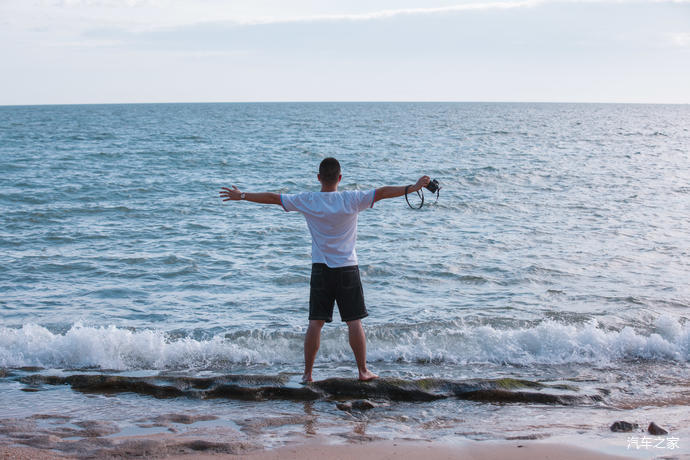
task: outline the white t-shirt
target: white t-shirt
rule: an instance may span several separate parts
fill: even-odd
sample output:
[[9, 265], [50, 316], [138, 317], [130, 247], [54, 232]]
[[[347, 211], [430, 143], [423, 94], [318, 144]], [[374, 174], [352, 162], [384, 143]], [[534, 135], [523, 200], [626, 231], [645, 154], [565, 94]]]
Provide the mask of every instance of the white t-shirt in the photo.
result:
[[332, 268], [357, 265], [358, 263], [355, 247], [357, 231], [357, 222], [358, 214], [365, 209], [373, 207], [375, 190], [365, 191], [317, 192], [307, 192], [296, 194], [280, 194], [281, 204], [286, 211], [299, 211], [305, 216], [312, 238], [312, 263], [323, 263]]

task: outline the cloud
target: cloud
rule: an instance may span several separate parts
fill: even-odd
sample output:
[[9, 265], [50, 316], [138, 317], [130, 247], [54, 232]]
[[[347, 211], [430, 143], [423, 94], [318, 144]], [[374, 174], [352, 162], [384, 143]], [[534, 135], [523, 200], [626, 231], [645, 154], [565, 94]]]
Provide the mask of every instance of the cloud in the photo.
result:
[[42, 46], [58, 48], [94, 48], [113, 47], [123, 45], [126, 43], [121, 40], [96, 40], [90, 39], [88, 40], [60, 41], [51, 41], [43, 42]]
[[681, 47], [690, 47], [690, 32], [684, 32], [680, 33], [670, 34], [671, 42], [675, 45]]
[[[245, 26], [299, 23], [334, 22], [353, 22], [383, 20], [401, 16], [438, 15], [452, 13], [499, 10], [512, 10], [533, 8], [549, 4], [556, 5], [570, 5], [577, 4], [602, 5], [606, 4], [623, 6], [628, 5], [681, 4], [690, 4], [690, 0], [507, 0], [503, 1], [482, 1], [435, 7], [420, 7], [389, 9], [349, 13], [301, 14], [292, 16], [288, 14], [274, 15], [260, 15], [256, 14], [244, 15], [228, 11], [230, 15], [223, 14], [222, 3], [218, 5], [215, 16], [212, 20], [204, 19], [194, 19], [193, 14], [186, 17], [185, 25], [213, 22]], [[154, 4], [160, 6], [162, 0], [119, 0], [119, 1]], [[110, 3], [116, 3], [118, 0], [72, 0], [71, 1], [87, 1]], [[167, 28], [163, 25], [153, 25], [144, 29]]]
[[241, 49], [243, 50], [209, 50], [187, 51], [175, 51], [168, 53], [179, 57], [193, 59], [208, 59], [225, 58], [243, 56], [247, 56], [252, 53], [248, 50]]
[[69, 7], [81, 7], [85, 6], [92, 7], [106, 7], [110, 8], [123, 7], [133, 7], [143, 5], [147, 5], [158, 6], [159, 2], [148, 0], [60, 0], [57, 5]]
[[[23, 0], [0, 0], [0, 5], [13, 11], [12, 17], [22, 17], [18, 24], [37, 23], [48, 27], [56, 25], [82, 31], [87, 24], [98, 27], [106, 24], [123, 28], [135, 32], [140, 32], [210, 23], [222, 23], [241, 26], [299, 23], [332, 22], [357, 22], [381, 20], [403, 16], [440, 15], [467, 12], [529, 9], [546, 5], [597, 4], [625, 5], [690, 4], [689, 0], [467, 0], [444, 6], [429, 6], [432, 2], [417, 2], [420, 6], [398, 8], [395, 2], [389, 1], [391, 8], [374, 10], [369, 9], [378, 2], [349, 1], [340, 6], [335, 2], [322, 3], [303, 0], [296, 0], [289, 3], [271, 0], [236, 1], [216, 0], [39, 0], [30, 3]], [[45, 24], [45, 18], [50, 16], [52, 20]], [[43, 10], [40, 15], [35, 14], [39, 10]]]
[[521, 8], [532, 7], [544, 3], [544, 0], [524, 0], [522, 1], [486, 2], [468, 3], [441, 7], [419, 8], [391, 9], [361, 13], [339, 14], [331, 14], [311, 15], [281, 18], [271, 17], [260, 17], [241, 19], [236, 22], [244, 25], [258, 25], [280, 23], [303, 22], [338, 21], [366, 21], [391, 18], [396, 16], [449, 13], [454, 12]]

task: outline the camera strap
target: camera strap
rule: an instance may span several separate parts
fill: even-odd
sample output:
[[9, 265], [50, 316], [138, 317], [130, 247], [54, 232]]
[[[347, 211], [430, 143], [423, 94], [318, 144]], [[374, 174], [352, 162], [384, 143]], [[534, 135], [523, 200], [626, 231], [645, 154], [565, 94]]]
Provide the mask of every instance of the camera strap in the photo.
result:
[[407, 203], [410, 208], [415, 209], [421, 209], [424, 203], [424, 199], [423, 190], [420, 194], [420, 190], [416, 191], [416, 192], [421, 199], [421, 202], [418, 207], [412, 206], [408, 198], [408, 191], [411, 185], [407, 185], [405, 189], [405, 198]]
[[[407, 185], [405, 189], [405, 198], [407, 203], [410, 208], [415, 209], [420, 209], [423, 207], [424, 203], [424, 195], [423, 190], [419, 189], [421, 190], [416, 191], [417, 195], [420, 197], [421, 201], [419, 205], [417, 206], [413, 206], [410, 202], [408, 198], [408, 191], [410, 186], [411, 188], [411, 185]], [[433, 204], [434, 204], [438, 201], [440, 193], [440, 186], [436, 191], [436, 199]]]

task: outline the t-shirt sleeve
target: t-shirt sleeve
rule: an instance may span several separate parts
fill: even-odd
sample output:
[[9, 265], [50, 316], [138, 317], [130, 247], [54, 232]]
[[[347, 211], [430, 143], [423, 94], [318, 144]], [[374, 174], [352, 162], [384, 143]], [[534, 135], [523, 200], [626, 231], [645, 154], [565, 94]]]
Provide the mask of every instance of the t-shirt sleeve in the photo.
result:
[[354, 191], [353, 195], [357, 209], [360, 212], [366, 209], [373, 207], [375, 194], [375, 189], [365, 191]]
[[305, 201], [307, 193], [301, 193], [297, 194], [280, 194], [281, 204], [286, 212], [290, 211], [294, 211], [303, 212], [307, 209]]

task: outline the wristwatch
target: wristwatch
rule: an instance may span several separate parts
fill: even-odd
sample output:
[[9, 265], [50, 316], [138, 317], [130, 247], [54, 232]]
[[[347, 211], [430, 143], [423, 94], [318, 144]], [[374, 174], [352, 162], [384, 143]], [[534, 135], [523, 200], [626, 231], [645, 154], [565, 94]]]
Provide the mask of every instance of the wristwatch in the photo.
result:
[[242, 200], [245, 200], [246, 198], [246, 193], [244, 192], [242, 192], [240, 196], [241, 201]]

